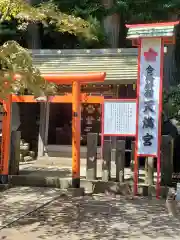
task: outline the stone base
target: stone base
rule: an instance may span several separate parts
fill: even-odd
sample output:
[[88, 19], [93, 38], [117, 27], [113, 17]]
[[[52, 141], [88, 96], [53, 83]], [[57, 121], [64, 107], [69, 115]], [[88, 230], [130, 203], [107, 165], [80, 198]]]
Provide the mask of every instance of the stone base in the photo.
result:
[[[122, 183], [109, 181], [107, 182], [102, 181], [98, 180], [90, 181], [83, 179], [85, 180], [81, 180], [81, 187], [83, 187], [85, 188], [85, 192], [96, 194], [99, 193], [108, 193], [121, 195], [132, 198], [133, 196], [133, 185], [126, 182]], [[154, 185], [150, 186], [145, 184], [138, 184], [138, 195], [141, 196], [152, 197], [156, 197], [156, 186]], [[168, 187], [161, 186], [160, 191], [160, 197], [165, 198], [166, 198], [168, 190]]]
[[9, 178], [9, 183], [13, 185], [14, 186], [28, 186], [45, 187], [52, 187], [57, 188], [66, 189], [70, 187], [71, 187], [71, 179], [67, 178], [52, 177], [48, 177], [33, 175], [30, 176], [26, 175], [10, 175]]
[[0, 191], [4, 191], [12, 187], [11, 186], [10, 184], [9, 184], [0, 184]]
[[[72, 188], [72, 179], [70, 178], [48, 177], [39, 176], [35, 175], [27, 176], [29, 175], [16, 175], [12, 176], [9, 176], [9, 184], [13, 186], [26, 186], [47, 187], [51, 187], [64, 189], [68, 189], [69, 193], [74, 196], [83, 196], [84, 192], [90, 194], [96, 194], [103, 193], [123, 195], [126, 196], [131, 197], [133, 192], [133, 185], [126, 182], [122, 183], [110, 181], [106, 182], [101, 180], [91, 180], [81, 179], [80, 186], [80, 188]], [[156, 187], [155, 185], [149, 186], [145, 184], [138, 184], [138, 195], [150, 197], [156, 197]], [[161, 197], [165, 198], [167, 196], [168, 188], [168, 187], [161, 186], [161, 194], [160, 192]], [[129, 195], [128, 189], [131, 189], [131, 193]]]
[[68, 196], [74, 197], [78, 197], [83, 196], [85, 195], [85, 191], [84, 188], [80, 187], [81, 188], [68, 188], [67, 191]]
[[0, 175], [0, 184], [4, 184], [2, 185], [7, 184], [8, 184], [9, 180], [8, 182], [8, 175]]

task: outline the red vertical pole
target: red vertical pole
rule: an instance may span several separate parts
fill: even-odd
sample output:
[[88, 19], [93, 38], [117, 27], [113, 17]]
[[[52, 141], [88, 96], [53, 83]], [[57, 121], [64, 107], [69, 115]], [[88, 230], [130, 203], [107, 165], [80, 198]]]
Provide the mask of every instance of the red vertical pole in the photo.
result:
[[134, 195], [136, 196], [138, 192], [138, 158], [136, 149], [135, 147], [134, 162]]
[[141, 39], [139, 39], [138, 54], [138, 75], [136, 91], [137, 92], [136, 97], [137, 98], [136, 103], [136, 132], [135, 145], [134, 168], [134, 195], [137, 195], [138, 191], [138, 160], [137, 149], [138, 151], [138, 122], [139, 106], [139, 94], [140, 88], [139, 90], [140, 86], [140, 71], [141, 55]]
[[158, 148], [157, 165], [157, 176], [156, 193], [156, 198], [159, 199], [160, 197], [160, 185], [161, 179], [160, 175], [161, 169], [161, 134], [162, 112], [163, 98], [162, 100], [163, 84], [163, 78], [164, 54], [164, 42], [162, 38], [161, 39], [161, 50], [160, 52], [161, 54], [160, 58], [161, 58], [160, 62], [161, 60], [160, 79], [160, 83], [159, 100], [159, 113], [158, 120], [159, 118], [158, 129]]
[[104, 138], [104, 100], [103, 103], [101, 105], [101, 159], [103, 159], [103, 152]]
[[[12, 95], [9, 95], [8, 98], [4, 103], [5, 110], [7, 114], [3, 117], [2, 130], [2, 138], [1, 155], [1, 164], [2, 162], [1, 169], [1, 176], [4, 177], [8, 177], [9, 171], [9, 166], [10, 150], [11, 140], [10, 142], [11, 134], [11, 115], [12, 99]], [[4, 180], [3, 181], [1, 177], [1, 182], [5, 181]]]
[[81, 128], [81, 124], [80, 126], [81, 120], [81, 108], [80, 83], [76, 81], [75, 80], [72, 84], [72, 187], [75, 188], [79, 188], [80, 186], [80, 144]]

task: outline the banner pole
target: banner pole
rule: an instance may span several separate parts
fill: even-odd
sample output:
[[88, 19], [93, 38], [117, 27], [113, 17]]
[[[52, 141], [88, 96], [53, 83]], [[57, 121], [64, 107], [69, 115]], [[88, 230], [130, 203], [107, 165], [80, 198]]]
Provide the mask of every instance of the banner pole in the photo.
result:
[[138, 52], [138, 76], [136, 90], [136, 129], [135, 146], [134, 163], [134, 195], [137, 195], [138, 191], [138, 125], [139, 109], [139, 102], [140, 86], [140, 74], [141, 58], [141, 49], [142, 43], [141, 39], [139, 39]]
[[104, 138], [104, 100], [101, 106], [101, 159], [103, 159], [103, 152]]
[[158, 120], [159, 118], [158, 129], [158, 148], [157, 165], [157, 177], [156, 194], [156, 198], [159, 199], [160, 197], [160, 191], [161, 175], [160, 177], [161, 169], [161, 130], [162, 108], [163, 102], [162, 104], [163, 98], [162, 99], [163, 85], [163, 76], [164, 54], [164, 42], [162, 37], [161, 40], [161, 47], [160, 54], [161, 52], [160, 61], [160, 83], [159, 100], [159, 113]]
[[137, 151], [135, 148], [135, 154], [134, 159], [135, 157], [134, 162], [134, 196], [136, 196], [138, 192], [138, 160]]

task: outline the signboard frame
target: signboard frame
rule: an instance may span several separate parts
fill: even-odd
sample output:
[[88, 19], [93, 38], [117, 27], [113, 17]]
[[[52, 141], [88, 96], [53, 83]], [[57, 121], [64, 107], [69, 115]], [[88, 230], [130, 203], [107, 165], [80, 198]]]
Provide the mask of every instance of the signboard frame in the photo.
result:
[[[103, 160], [103, 154], [104, 138], [105, 136], [114, 137], [112, 136], [117, 137], [136, 137], [136, 133], [134, 134], [104, 134], [104, 103], [107, 102], [124, 102], [126, 103], [131, 102], [135, 102], [136, 104], [136, 112], [137, 110], [137, 98], [132, 98], [134, 99], [104, 99], [104, 100], [101, 107], [102, 107], [101, 118], [101, 157]], [[137, 118], [137, 114], [136, 117]], [[137, 119], [136, 120], [137, 123]]]
[[[125, 134], [127, 133], [121, 134], [105, 134], [104, 131], [105, 113], [104, 115], [105, 108], [105, 104], [106, 102], [111, 103], [111, 102], [120, 103], [129, 103], [131, 102], [136, 104], [136, 109], [137, 107], [137, 100], [135, 99], [104, 99], [104, 101], [102, 105], [102, 131], [101, 131], [104, 137], [105, 136], [116, 136], [129, 137], [127, 136], [131, 137], [135, 137], [136, 135], [136, 127], [135, 129], [135, 133], [133, 134]], [[136, 115], [135, 118], [137, 117]]]

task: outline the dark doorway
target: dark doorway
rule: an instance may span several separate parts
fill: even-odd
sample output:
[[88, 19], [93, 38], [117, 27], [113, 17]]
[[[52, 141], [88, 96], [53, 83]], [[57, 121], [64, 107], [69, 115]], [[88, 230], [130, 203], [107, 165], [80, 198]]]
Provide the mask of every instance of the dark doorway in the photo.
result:
[[34, 151], [37, 158], [38, 146], [39, 127], [40, 115], [40, 104], [38, 103], [19, 103], [20, 113], [20, 118], [21, 124], [19, 129], [21, 132], [21, 139], [22, 139], [30, 145], [30, 149], [28, 150]]
[[71, 127], [72, 117], [72, 104], [66, 103], [58, 103], [56, 104], [50, 104], [50, 110], [49, 125], [48, 140], [48, 144], [52, 144], [51, 145], [55, 144], [60, 145], [71, 145], [72, 143], [72, 131]]

